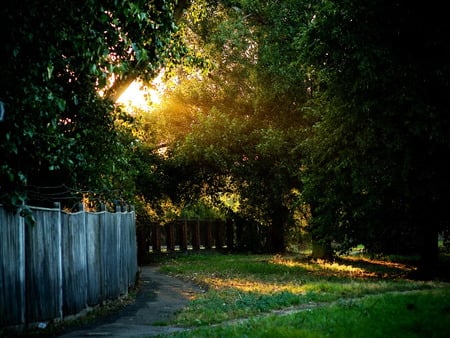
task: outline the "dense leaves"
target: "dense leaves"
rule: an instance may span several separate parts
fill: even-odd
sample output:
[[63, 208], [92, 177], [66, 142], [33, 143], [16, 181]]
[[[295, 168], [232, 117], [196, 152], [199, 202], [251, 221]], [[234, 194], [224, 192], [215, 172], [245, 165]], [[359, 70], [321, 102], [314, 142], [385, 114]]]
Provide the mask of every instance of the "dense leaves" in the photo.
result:
[[362, 4], [356, 1], [339, 2], [325, 1], [319, 3], [306, 33], [298, 36], [299, 53], [315, 75], [322, 96], [317, 98], [328, 107], [321, 111], [315, 134], [308, 142], [309, 153], [308, 172], [304, 177], [306, 198], [313, 206], [313, 229], [320, 238], [337, 239], [347, 247], [362, 241], [370, 251], [409, 253], [420, 251], [424, 257], [437, 255], [437, 234], [449, 225], [446, 213], [450, 186], [446, 177], [450, 168], [446, 159], [450, 153], [448, 106], [450, 44], [445, 33], [448, 27], [441, 8], [433, 2], [423, 7], [406, 1], [367, 1]]
[[291, 3], [282, 4], [280, 11], [274, 11], [275, 6], [268, 3], [234, 3], [236, 4], [217, 3], [202, 7], [204, 15], [188, 16], [185, 22], [186, 36], [196, 43], [200, 53], [206, 57], [210, 66], [207, 73], [179, 73], [177, 79], [178, 85], [173, 89], [168, 89], [162, 105], [154, 110], [149, 120], [151, 129], [156, 131], [157, 142], [166, 146], [168, 159], [176, 169], [178, 180], [178, 196], [186, 202], [207, 196], [212, 203], [228, 210], [228, 214], [247, 234], [245, 248], [258, 251], [263, 250], [278, 252], [286, 250], [285, 232], [297, 224], [294, 220], [295, 202], [299, 187], [298, 173], [300, 165], [299, 142], [309, 122], [302, 112], [301, 106], [309, 96], [302, 71], [294, 71], [294, 35], [290, 34], [302, 18], [300, 14], [302, 7]]
[[[183, 17], [188, 1], [76, 1], [7, 2], [2, 5], [2, 38], [0, 50], [0, 98], [6, 110], [0, 125], [0, 202], [19, 205], [24, 199], [48, 186], [69, 186], [95, 197], [107, 194], [126, 199], [137, 193], [141, 203], [156, 213], [165, 214], [171, 207], [192, 205], [198, 200], [223, 207], [249, 229], [257, 249], [284, 251], [288, 232], [307, 220], [314, 239], [326, 245], [324, 253], [333, 254], [333, 247], [344, 251], [359, 243], [374, 253], [421, 253], [427, 267], [436, 258], [438, 234], [450, 232], [446, 210], [450, 188], [447, 174], [450, 170], [447, 158], [450, 153], [449, 125], [450, 47], [446, 34], [449, 28], [442, 6], [433, 1], [425, 7], [406, 1], [264, 1], [195, 1]], [[172, 80], [161, 106], [153, 107], [139, 125], [113, 103], [120, 93], [136, 77], [148, 82], [163, 66]], [[173, 67], [183, 58], [189, 63], [201, 63], [202, 69]]]
[[[216, 194], [230, 191], [239, 195], [239, 213], [277, 231], [266, 238], [274, 238], [276, 251], [284, 246], [284, 225], [293, 225], [287, 219], [281, 220], [286, 209], [291, 217], [300, 205], [305, 205], [303, 217], [310, 217], [309, 225], [315, 239], [344, 251], [361, 242], [372, 253], [420, 253], [426, 259], [437, 255], [437, 234], [449, 228], [445, 210], [449, 188], [446, 178], [450, 146], [448, 128], [447, 105], [449, 45], [445, 38], [446, 22], [431, 4], [424, 10], [413, 4], [401, 1], [338, 2], [258, 1], [224, 1], [205, 8], [207, 15], [194, 18], [190, 24], [191, 36], [210, 58], [213, 69], [200, 82], [189, 76], [181, 82], [177, 99], [167, 111], [181, 124], [173, 146], [175, 158], [187, 177], [185, 188], [190, 192]], [[294, 204], [293, 190], [301, 198]], [[333, 254], [331, 247], [321, 253]]]
[[[185, 49], [173, 36], [176, 29], [174, 14], [180, 10], [176, 1], [82, 1], [8, 1], [2, 3], [1, 15], [2, 19], [0, 57], [0, 100], [5, 103], [5, 117], [0, 123], [0, 202], [16, 205], [27, 198], [27, 191], [32, 187], [56, 186], [62, 184], [81, 190], [110, 191], [116, 196], [122, 193], [111, 190], [116, 188], [129, 195], [132, 191], [132, 178], [129, 165], [130, 132], [123, 128], [127, 119], [113, 105], [116, 98], [135, 77], [150, 78], [166, 63], [180, 58]], [[186, 2], [182, 1], [179, 6], [185, 6]]]

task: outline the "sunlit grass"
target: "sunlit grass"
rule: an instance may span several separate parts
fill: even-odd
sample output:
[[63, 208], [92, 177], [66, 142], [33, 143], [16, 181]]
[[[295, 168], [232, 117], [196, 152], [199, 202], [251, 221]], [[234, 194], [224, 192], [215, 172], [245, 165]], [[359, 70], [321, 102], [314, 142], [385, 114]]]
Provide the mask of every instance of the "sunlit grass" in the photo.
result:
[[359, 299], [365, 296], [381, 294], [386, 292], [433, 289], [446, 285], [435, 282], [422, 282], [410, 280], [406, 276], [415, 268], [409, 265], [357, 257], [343, 257], [333, 262], [313, 261], [299, 255], [247, 255], [191, 254], [164, 262], [161, 266], [162, 271], [194, 282], [204, 287], [206, 291], [191, 302], [189, 306], [177, 315], [175, 323], [182, 326], [209, 325], [269, 313], [275, 310], [293, 309], [307, 305], [327, 303], [345, 299]]
[[409, 293], [394, 293], [368, 296], [361, 299], [340, 300], [326, 306], [309, 307], [289, 314], [281, 315], [257, 316], [250, 319], [213, 327], [209, 326], [170, 335], [172, 337], [256, 337], [286, 337], [346, 337], [363, 338], [374, 337], [450, 337], [450, 288], [442, 288], [441, 289], [417, 291]]
[[270, 263], [282, 265], [288, 267], [299, 267], [307, 271], [314, 272], [326, 272], [324, 273], [333, 272], [351, 276], [354, 274], [361, 276], [363, 275], [370, 276], [374, 276], [374, 274], [368, 272], [363, 269], [349, 265], [343, 264], [336, 262], [328, 262], [324, 260], [318, 260], [314, 262], [304, 261], [298, 261], [280, 256], [274, 256], [270, 262]]
[[271, 263], [278, 264], [290, 267], [300, 267], [308, 271], [320, 273], [325, 273], [325, 275], [333, 274], [336, 275], [360, 278], [369, 277], [367, 278], [378, 277], [392, 277], [392, 272], [404, 275], [417, 269], [415, 267], [402, 263], [378, 260], [360, 256], [357, 257], [347, 256], [338, 260], [333, 262], [329, 262], [325, 260], [318, 260], [312, 261], [304, 260], [298, 260], [291, 258], [293, 257], [277, 255], [272, 258]]
[[306, 291], [306, 287], [301, 281], [285, 282], [281, 281], [275, 282], [263, 282], [252, 280], [246, 279], [246, 280], [234, 278], [211, 278], [205, 277], [201, 280], [211, 288], [219, 290], [226, 288], [232, 288], [238, 290], [242, 292], [257, 292], [263, 294], [272, 294], [272, 293], [284, 291], [296, 293], [302, 293]]

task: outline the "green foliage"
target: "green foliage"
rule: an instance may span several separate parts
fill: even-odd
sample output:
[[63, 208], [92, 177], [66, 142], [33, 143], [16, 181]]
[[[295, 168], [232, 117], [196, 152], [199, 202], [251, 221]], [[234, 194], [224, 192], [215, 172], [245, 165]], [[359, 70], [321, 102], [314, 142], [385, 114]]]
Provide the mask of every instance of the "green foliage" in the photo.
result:
[[409, 2], [398, 1], [388, 2], [369, 1], [362, 4], [358, 2], [323, 1], [315, 5], [306, 32], [297, 36], [299, 61], [312, 74], [316, 102], [322, 109], [317, 111], [318, 121], [312, 130], [313, 134], [305, 143], [309, 155], [304, 165], [307, 169], [302, 177], [305, 186], [304, 197], [312, 207], [312, 231], [325, 241], [336, 240], [343, 244], [343, 250], [361, 242], [372, 252], [421, 252], [425, 260], [437, 255], [437, 233], [449, 227], [448, 217], [445, 216], [449, 187], [446, 173], [449, 169], [445, 159], [450, 154], [450, 142], [448, 131], [447, 97], [449, 68], [446, 60], [450, 54], [450, 45], [445, 36], [446, 21], [439, 13], [443, 10], [432, 6], [423, 8]]
[[181, 211], [180, 217], [190, 219], [224, 219], [225, 216], [223, 212], [212, 204], [211, 202], [205, 199], [203, 199], [193, 203], [185, 206]]
[[[177, 1], [85, 1], [81, 4], [73, 1], [29, 1], [25, 3], [7, 0], [2, 6], [2, 43], [0, 49], [0, 100], [4, 102], [6, 107], [4, 120], [0, 122], [0, 203], [18, 205], [28, 197], [27, 191], [30, 186], [39, 187], [65, 185], [80, 191], [112, 192], [114, 196], [128, 198], [132, 191], [133, 172], [130, 167], [130, 151], [133, 147], [130, 132], [121, 121], [125, 118], [114, 106], [113, 102], [127, 84], [138, 76], [148, 80], [170, 59], [172, 63], [182, 58], [185, 46], [173, 35], [177, 28], [174, 21]], [[122, 192], [113, 192], [115, 188]]]
[[274, 5], [264, 4], [214, 2], [210, 7], [199, 1], [197, 11], [186, 19], [184, 29], [186, 34], [212, 66], [207, 73], [188, 74], [181, 72], [177, 74], [178, 86], [167, 91], [162, 106], [153, 110], [149, 125], [159, 143], [167, 147], [167, 155], [176, 170], [179, 184], [178, 192], [185, 202], [207, 196], [215, 204], [223, 207], [223, 195], [232, 194], [240, 200], [232, 212], [240, 214], [235, 217], [249, 222], [251, 228], [264, 228], [259, 239], [267, 251], [285, 251], [285, 229], [297, 227], [298, 223], [294, 216], [299, 185], [298, 175], [300, 150], [297, 146], [304, 137], [304, 129], [310, 124], [301, 107], [309, 95], [304, 82], [305, 76], [302, 72], [294, 71], [295, 65], [294, 31], [302, 20], [302, 5], [293, 3], [284, 3], [274, 12]]

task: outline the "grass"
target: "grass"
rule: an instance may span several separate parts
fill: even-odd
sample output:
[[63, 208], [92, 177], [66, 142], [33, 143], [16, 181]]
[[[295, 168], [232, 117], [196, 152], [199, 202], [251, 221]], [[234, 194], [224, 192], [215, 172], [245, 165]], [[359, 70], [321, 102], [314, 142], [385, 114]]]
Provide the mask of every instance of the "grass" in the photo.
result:
[[430, 290], [404, 294], [373, 295], [358, 300], [338, 301], [326, 306], [318, 307], [282, 316], [273, 315], [261, 318], [256, 318], [229, 325], [210, 327], [205, 327], [172, 335], [172, 337], [293, 337], [359, 337], [363, 338], [372, 337], [450, 337], [450, 331], [450, 291], [446, 290]]
[[408, 278], [415, 269], [414, 265], [386, 260], [375, 260], [362, 257], [343, 257], [332, 263], [321, 261], [311, 261], [303, 256], [288, 255], [284, 256], [256, 255], [191, 254], [160, 262], [161, 271], [196, 283], [204, 287], [206, 291], [191, 302], [189, 306], [179, 313], [173, 323], [190, 329], [181, 333], [169, 335], [173, 337], [379, 337], [383, 336], [398, 337], [450, 337], [450, 289], [448, 283], [436, 281], [416, 281]]

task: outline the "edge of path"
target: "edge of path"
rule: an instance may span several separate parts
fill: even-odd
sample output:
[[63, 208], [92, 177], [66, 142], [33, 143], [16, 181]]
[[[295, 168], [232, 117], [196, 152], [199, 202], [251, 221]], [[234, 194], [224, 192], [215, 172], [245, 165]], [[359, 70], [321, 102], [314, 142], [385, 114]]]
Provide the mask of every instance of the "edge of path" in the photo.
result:
[[135, 300], [121, 309], [116, 313], [102, 317], [89, 324], [77, 328], [73, 328], [56, 337], [65, 338], [71, 338], [91, 336], [120, 337], [138, 338], [149, 337], [167, 333], [171, 333], [184, 330], [180, 327], [168, 326], [168, 323], [175, 317], [176, 313], [186, 306], [196, 295], [205, 292], [202, 288], [190, 282], [186, 281], [164, 274], [159, 271], [159, 267], [148, 265], [140, 267], [139, 286]]

